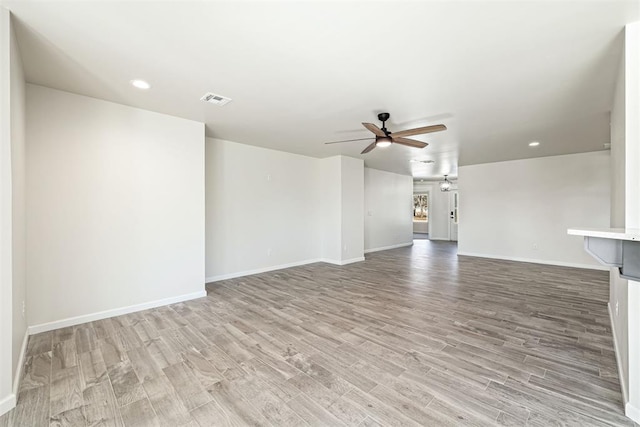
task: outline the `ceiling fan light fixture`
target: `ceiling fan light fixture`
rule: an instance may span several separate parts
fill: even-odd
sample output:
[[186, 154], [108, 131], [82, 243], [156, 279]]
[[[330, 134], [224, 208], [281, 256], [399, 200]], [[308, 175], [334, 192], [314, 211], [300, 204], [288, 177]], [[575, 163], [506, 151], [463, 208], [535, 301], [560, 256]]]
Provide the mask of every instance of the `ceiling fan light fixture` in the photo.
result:
[[449, 175], [444, 175], [444, 181], [440, 182], [439, 185], [441, 191], [443, 192], [447, 192], [451, 190], [452, 185], [451, 181], [449, 181], [447, 177]]
[[378, 137], [376, 141], [376, 147], [378, 147], [382, 148], [390, 146], [392, 142], [391, 138], [387, 137]]

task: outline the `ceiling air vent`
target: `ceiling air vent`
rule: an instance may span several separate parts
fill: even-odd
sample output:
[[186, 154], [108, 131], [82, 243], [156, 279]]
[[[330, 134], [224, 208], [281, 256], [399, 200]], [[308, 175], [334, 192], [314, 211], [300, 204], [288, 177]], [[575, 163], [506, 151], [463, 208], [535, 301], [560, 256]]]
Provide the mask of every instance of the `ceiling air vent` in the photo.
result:
[[200, 97], [201, 100], [215, 105], [221, 106], [225, 105], [231, 101], [231, 99], [226, 97], [209, 92], [205, 94], [201, 99]]

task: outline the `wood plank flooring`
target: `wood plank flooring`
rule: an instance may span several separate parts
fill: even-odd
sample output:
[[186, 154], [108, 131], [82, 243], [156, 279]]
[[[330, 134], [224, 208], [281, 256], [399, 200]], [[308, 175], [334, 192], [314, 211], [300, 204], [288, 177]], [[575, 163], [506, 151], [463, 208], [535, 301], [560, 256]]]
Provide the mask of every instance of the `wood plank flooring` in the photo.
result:
[[456, 256], [455, 243], [420, 241], [412, 247], [369, 254], [365, 262], [339, 267], [322, 263], [208, 284], [208, 297], [31, 336], [16, 409], [0, 418], [0, 426], [327, 426], [570, 425], [589, 426], [634, 424], [624, 417], [607, 310], [608, 274], [604, 272]]

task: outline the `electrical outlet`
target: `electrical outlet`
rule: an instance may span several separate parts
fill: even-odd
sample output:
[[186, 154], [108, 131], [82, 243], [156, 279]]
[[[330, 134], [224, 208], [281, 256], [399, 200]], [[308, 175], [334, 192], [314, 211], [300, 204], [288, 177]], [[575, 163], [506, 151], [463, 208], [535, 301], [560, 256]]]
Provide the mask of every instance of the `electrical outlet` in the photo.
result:
[[620, 315], [619, 314], [619, 303], [620, 302], [616, 301], [615, 309], [616, 313], [616, 316]]
[[538, 249], [538, 245], [537, 243], [533, 243], [532, 247], [533, 247], [534, 250], [537, 250]]
[[343, 251], [346, 252], [347, 252], [347, 245], [344, 245]]
[[22, 301], [22, 315], [23, 319], [25, 318], [26, 314], [26, 305], [25, 301]]
[[267, 250], [267, 255], [270, 256], [271, 256], [272, 252], [272, 250], [273, 249], [269, 248]]
[[271, 174], [268, 174], [266, 175], [267, 181], [271, 181], [272, 177], [271, 178]]

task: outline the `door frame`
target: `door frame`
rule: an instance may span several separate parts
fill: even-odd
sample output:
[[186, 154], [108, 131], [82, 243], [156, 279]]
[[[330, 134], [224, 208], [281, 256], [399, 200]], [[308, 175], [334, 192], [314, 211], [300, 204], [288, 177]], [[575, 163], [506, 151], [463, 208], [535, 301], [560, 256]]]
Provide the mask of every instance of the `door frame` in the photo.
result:
[[[459, 227], [459, 194], [458, 189], [453, 189], [449, 192], [448, 226], [448, 237], [449, 241], [458, 241], [458, 229], [456, 229], [456, 240], [452, 240], [453, 235], [452, 228], [454, 225], [453, 218], [454, 220], [454, 215], [457, 215], [457, 222], [455, 222], [455, 227]], [[457, 198], [457, 211], [458, 212], [454, 213], [455, 202], [453, 201]]]

